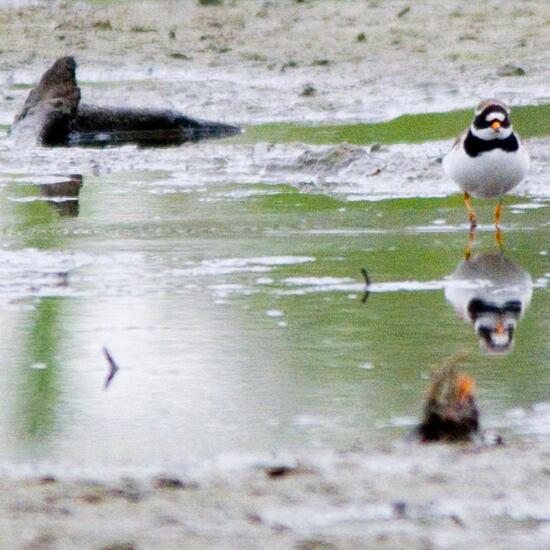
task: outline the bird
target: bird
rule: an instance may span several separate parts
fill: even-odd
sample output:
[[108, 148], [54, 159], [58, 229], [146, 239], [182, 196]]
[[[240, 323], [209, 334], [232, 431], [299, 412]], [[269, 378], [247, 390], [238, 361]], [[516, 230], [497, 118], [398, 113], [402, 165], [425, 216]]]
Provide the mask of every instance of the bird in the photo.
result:
[[497, 241], [499, 240], [502, 205], [502, 196], [520, 183], [528, 173], [530, 162], [529, 155], [516, 132], [514, 132], [510, 118], [510, 108], [503, 102], [497, 99], [487, 99], [480, 102], [475, 110], [475, 115], [471, 124], [455, 141], [452, 147], [442, 160], [443, 168], [446, 173], [463, 191], [471, 229], [473, 232], [477, 225], [477, 218], [472, 205], [471, 197], [486, 198], [499, 198], [494, 213], [494, 222], [497, 229]]

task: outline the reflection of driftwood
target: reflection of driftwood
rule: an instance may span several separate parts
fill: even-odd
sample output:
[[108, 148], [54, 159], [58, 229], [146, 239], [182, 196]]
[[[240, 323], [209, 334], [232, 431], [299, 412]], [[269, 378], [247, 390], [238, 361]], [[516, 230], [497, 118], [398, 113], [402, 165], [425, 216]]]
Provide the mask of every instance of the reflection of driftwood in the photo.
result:
[[104, 390], [107, 390], [119, 369], [118, 365], [116, 363], [113, 358], [110, 354], [106, 347], [103, 347], [103, 352], [106, 359], [109, 365], [109, 370], [106, 377], [104, 384]]
[[80, 91], [75, 77], [76, 63], [72, 57], [64, 57], [57, 60], [53, 65], [42, 77], [39, 83], [29, 94], [22, 110], [16, 117], [11, 129], [13, 140], [50, 146], [61, 145], [74, 145], [103, 146], [117, 144], [135, 143], [144, 146], [174, 145], [212, 137], [222, 137], [240, 133], [241, 129], [230, 125], [190, 118], [172, 110], [128, 109], [102, 107], [80, 104]]
[[474, 395], [474, 383], [473, 379], [456, 371], [455, 366], [466, 358], [468, 354], [459, 354], [433, 374], [424, 410], [423, 419], [417, 431], [422, 442], [440, 441], [451, 442], [469, 441], [479, 431], [479, 414]]
[[59, 214], [62, 215], [74, 217], [78, 216], [79, 210], [79, 193], [82, 186], [82, 176], [78, 174], [69, 175], [69, 179], [55, 183], [41, 184], [37, 186], [41, 194], [45, 197], [53, 199], [48, 203], [52, 204]]

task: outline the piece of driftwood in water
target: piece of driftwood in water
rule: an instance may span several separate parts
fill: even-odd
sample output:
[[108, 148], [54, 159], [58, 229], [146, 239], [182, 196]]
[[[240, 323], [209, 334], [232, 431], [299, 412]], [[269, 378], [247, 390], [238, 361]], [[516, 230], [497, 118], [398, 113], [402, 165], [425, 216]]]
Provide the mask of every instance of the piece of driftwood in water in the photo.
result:
[[474, 395], [474, 381], [469, 377], [456, 371], [454, 365], [446, 365], [433, 374], [424, 410], [422, 422], [417, 429], [417, 434], [422, 442], [440, 441], [447, 442], [453, 442], [470, 441], [477, 433], [479, 429], [479, 414]]
[[20, 113], [17, 114], [10, 130], [11, 137], [17, 142], [27, 142], [48, 145], [57, 145], [66, 144], [71, 130], [71, 126], [76, 114], [80, 100], [80, 90], [76, 83], [75, 73], [76, 63], [72, 57], [64, 57], [59, 59], [45, 72], [37, 86], [31, 90]]
[[119, 145], [130, 143], [135, 143], [141, 146], [159, 146], [176, 145], [188, 141], [197, 141], [202, 139], [231, 136], [240, 133], [241, 129], [233, 126], [190, 118], [175, 111], [163, 110], [109, 108], [97, 107], [85, 104], [81, 104], [78, 109], [69, 134], [68, 145], [91, 146]]
[[44, 74], [39, 83], [29, 94], [22, 110], [16, 117], [10, 131], [10, 135], [15, 142], [37, 144], [47, 146], [96, 146], [119, 145], [133, 143], [143, 146], [157, 146], [176, 145], [188, 141], [195, 141], [206, 138], [231, 136], [241, 132], [241, 128], [221, 123], [194, 119], [172, 110], [144, 109], [98, 107], [80, 103], [81, 94], [75, 77], [76, 63], [72, 57], [64, 57], [57, 60]]

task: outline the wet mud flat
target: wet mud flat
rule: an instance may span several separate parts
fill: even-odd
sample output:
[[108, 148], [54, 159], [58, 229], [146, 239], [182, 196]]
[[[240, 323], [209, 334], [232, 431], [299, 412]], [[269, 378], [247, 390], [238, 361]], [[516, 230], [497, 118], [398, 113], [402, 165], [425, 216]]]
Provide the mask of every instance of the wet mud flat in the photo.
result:
[[[79, 81], [97, 83], [85, 96], [93, 104], [119, 104], [131, 107], [174, 108], [191, 116], [237, 124], [283, 121], [383, 120], [409, 112], [442, 111], [475, 105], [481, 98], [495, 95], [514, 105], [548, 102], [545, 64], [541, 63], [550, 47], [547, 29], [547, 3], [543, 0], [530, 0], [519, 7], [513, 2], [483, 2], [470, 5], [460, 1], [410, 3], [405, 0], [386, 2], [355, 0], [343, 3], [333, 0], [314, 2], [240, 0], [217, 6], [201, 6], [194, 0], [160, 2], [12, 2], [0, 8], [0, 40], [3, 48], [0, 63], [0, 123], [6, 125], [28, 91], [20, 89], [37, 81], [40, 74], [59, 56], [73, 55], [81, 68]], [[136, 95], [132, 84], [141, 86]]]
[[[4, 279], [1, 289], [7, 334], [13, 331], [13, 349], [3, 341], [4, 364], [10, 366], [21, 349], [33, 348], [1, 381], [6, 397], [18, 392], [22, 420], [3, 413], [4, 448], [24, 454], [15, 471], [7, 451], [0, 501], [0, 538], [19, 548], [182, 548], [294, 548], [301, 550], [372, 547], [383, 548], [544, 547], [550, 537], [548, 406], [532, 414], [531, 404], [548, 400], [544, 336], [548, 274], [546, 229], [548, 138], [528, 140], [534, 168], [504, 216], [511, 255], [528, 264], [539, 287], [518, 338], [519, 356], [498, 365], [476, 355], [469, 365], [482, 380], [482, 425], [514, 430], [513, 420], [528, 426], [529, 439], [519, 428], [504, 447], [391, 445], [390, 425], [412, 426], [424, 368], [450, 348], [478, 344], [471, 330], [434, 292], [426, 309], [418, 291], [397, 295], [429, 325], [441, 347], [423, 340], [407, 318], [400, 326], [405, 343], [376, 332], [371, 319], [399, 317], [386, 294], [374, 292], [362, 310], [359, 268], [367, 264], [377, 284], [437, 282], [454, 270], [464, 248], [464, 213], [454, 186], [442, 177], [439, 159], [450, 143], [381, 146], [211, 143], [144, 152], [131, 147], [93, 151], [14, 150], [0, 142]], [[150, 3], [20, 2], [20, 8], [1, 8], [0, 124], [9, 124], [31, 86], [58, 55], [76, 55], [87, 96], [93, 103], [176, 108], [192, 115], [240, 124], [279, 121], [382, 120], [401, 113], [473, 106], [481, 96], [497, 94], [515, 105], [548, 102], [546, 75], [539, 60], [548, 52], [547, 2], [505, 3], [313, 2], [242, 2], [200, 8], [195, 1]], [[258, 457], [239, 454], [186, 464], [201, 437], [180, 431], [207, 400], [201, 394], [205, 368], [256, 365], [258, 360], [221, 347], [197, 360], [197, 377], [181, 378], [172, 358], [198, 352], [181, 335], [241, 324], [245, 326], [201, 342], [226, 342], [271, 342], [281, 358], [276, 370], [277, 352], [235, 382], [237, 399], [250, 386], [259, 397], [247, 410], [215, 410], [223, 420], [216, 443], [249, 434], [279, 451]], [[99, 350], [110, 336], [122, 367], [108, 392], [101, 393], [106, 368]], [[156, 432], [159, 454], [186, 465], [142, 470], [147, 442]], [[24, 445], [37, 440], [34, 428], [59, 453], [30, 458]], [[123, 472], [102, 466], [120, 441], [129, 457]], [[334, 336], [344, 325], [352, 337], [342, 345], [341, 375], [336, 375]], [[351, 428], [337, 416], [352, 403], [360, 412], [369, 399], [375, 412], [353, 417]], [[305, 450], [283, 453], [273, 441], [287, 430]], [[76, 174], [59, 189], [44, 185], [45, 174]], [[324, 330], [307, 313], [320, 307], [331, 324]], [[221, 377], [232, 392], [225, 370], [209, 370], [214, 389]], [[64, 333], [60, 347], [30, 344]], [[276, 417], [286, 394], [293, 415]], [[387, 444], [366, 446], [377, 429]], [[73, 468], [82, 456], [89, 460], [87, 474]], [[315, 447], [319, 433], [328, 434], [324, 452]], [[316, 329], [312, 343], [291, 340]], [[180, 318], [196, 303], [201, 315]], [[258, 314], [247, 323], [242, 320], [244, 308]], [[395, 257], [414, 251], [398, 267]], [[125, 439], [137, 424], [139, 437]], [[509, 407], [525, 405], [522, 416]], [[302, 383], [304, 396], [291, 394]], [[151, 364], [161, 372], [151, 379]], [[164, 362], [176, 372], [162, 372]]]
[[174, 468], [155, 475], [96, 480], [85, 476], [66, 477], [43, 473], [16, 479], [4, 476], [2, 483], [0, 536], [21, 548], [178, 548], [234, 548], [253, 549], [262, 547], [304, 550], [374, 548], [457, 549], [472, 545], [488, 548], [544, 548], [550, 535], [550, 509], [547, 496], [550, 489], [549, 446], [545, 443], [501, 447], [451, 446], [400, 444], [377, 450], [365, 450], [249, 459], [247, 464], [224, 460], [194, 467]]

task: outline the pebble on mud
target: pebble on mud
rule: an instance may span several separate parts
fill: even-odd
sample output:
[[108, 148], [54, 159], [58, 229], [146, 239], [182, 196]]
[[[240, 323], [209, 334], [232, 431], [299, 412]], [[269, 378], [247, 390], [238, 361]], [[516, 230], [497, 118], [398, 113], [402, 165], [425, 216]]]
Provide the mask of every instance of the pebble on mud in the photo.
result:
[[304, 87], [300, 93], [301, 98], [302, 97], [311, 97], [316, 95], [317, 91], [313, 84], [307, 83]]
[[466, 442], [471, 440], [479, 430], [479, 414], [474, 394], [474, 380], [467, 376], [456, 371], [454, 364], [462, 359], [464, 355], [460, 354], [455, 358], [451, 358], [448, 364], [444, 365], [433, 374], [427, 397], [422, 421], [416, 432], [422, 442]]
[[108, 20], [100, 20], [93, 23], [92, 22], [92, 27], [95, 29], [103, 31], [112, 30], [113, 28], [111, 22]]
[[278, 465], [276, 466], [269, 467], [265, 470], [268, 477], [273, 479], [280, 478], [284, 477], [290, 474], [295, 473], [296, 468], [284, 465]]
[[173, 59], [182, 60], [188, 60], [192, 59], [188, 56], [182, 53], [178, 52], [173, 52], [175, 53], [170, 53], [169, 56], [170, 57]]
[[198, 483], [194, 482], [186, 482], [176, 477], [164, 476], [159, 476], [153, 480], [153, 486], [157, 489], [194, 489], [198, 488]]
[[516, 66], [512, 64], [506, 64], [499, 67], [496, 72], [497, 76], [502, 77], [525, 76], [526, 72], [522, 67]]

